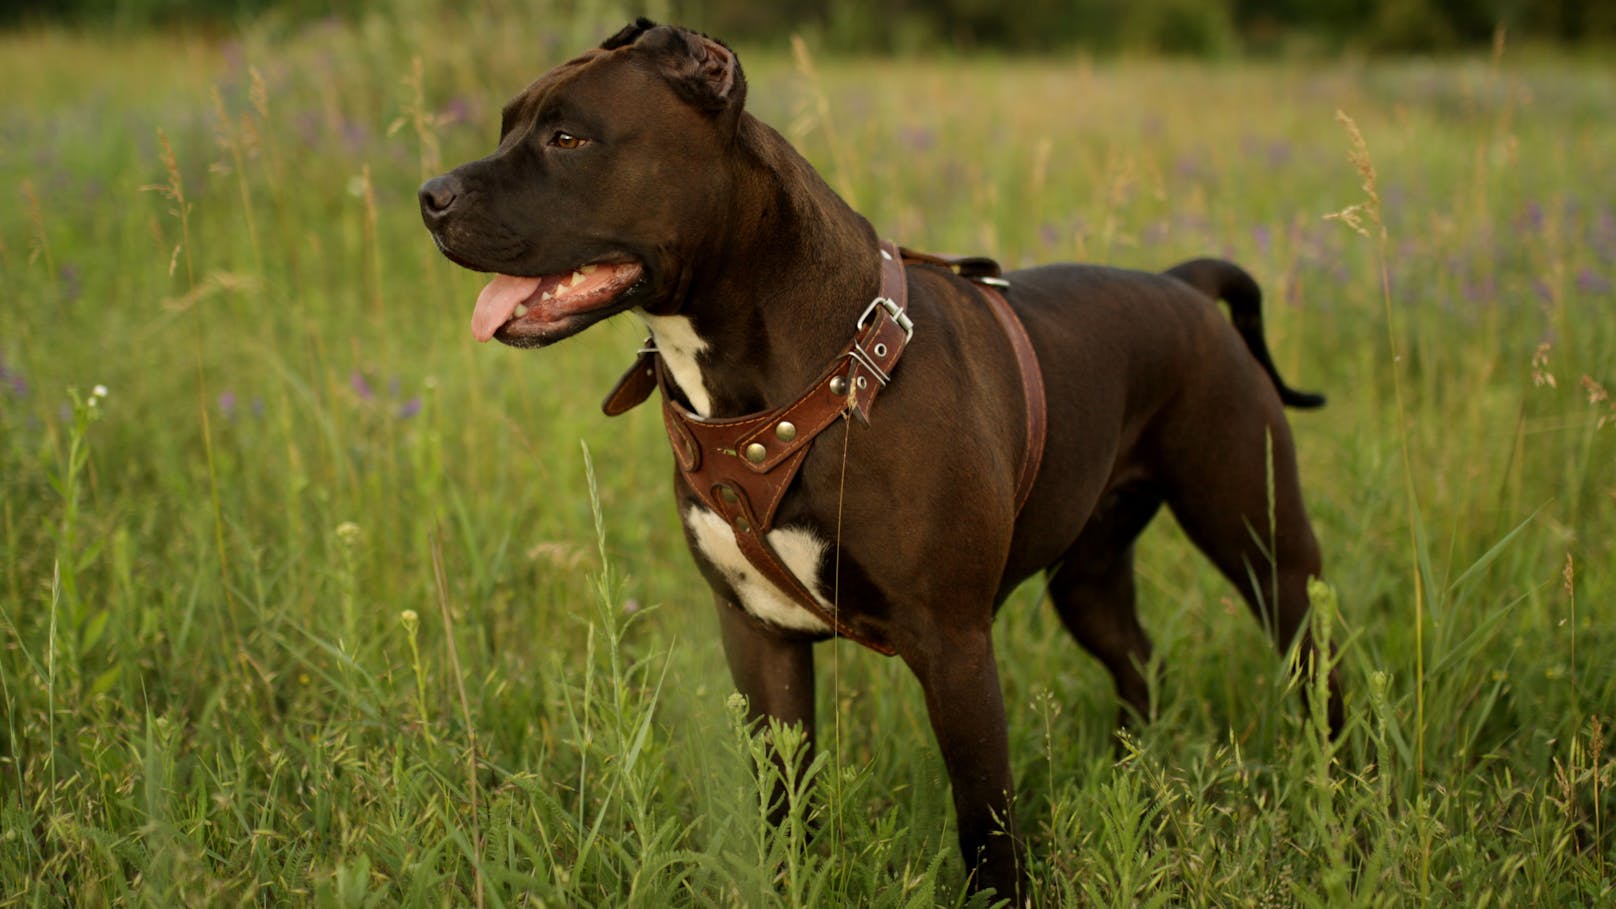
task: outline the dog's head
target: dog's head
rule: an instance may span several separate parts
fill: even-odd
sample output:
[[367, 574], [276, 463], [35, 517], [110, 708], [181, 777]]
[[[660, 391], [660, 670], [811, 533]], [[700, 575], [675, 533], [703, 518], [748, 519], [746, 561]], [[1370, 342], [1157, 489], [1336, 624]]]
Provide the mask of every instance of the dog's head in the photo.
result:
[[732, 179], [728, 163], [744, 102], [745, 82], [735, 54], [724, 44], [693, 31], [656, 25], [643, 17], [593, 50], [546, 73], [503, 108], [499, 146], [492, 154], [425, 182], [418, 193], [423, 218], [441, 252], [461, 266], [495, 275], [478, 297], [471, 325], [477, 340], [497, 339], [515, 346], [542, 346], [572, 335], [610, 315], [637, 306], [654, 312], [674, 304], [690, 262], [698, 260], [722, 218]]

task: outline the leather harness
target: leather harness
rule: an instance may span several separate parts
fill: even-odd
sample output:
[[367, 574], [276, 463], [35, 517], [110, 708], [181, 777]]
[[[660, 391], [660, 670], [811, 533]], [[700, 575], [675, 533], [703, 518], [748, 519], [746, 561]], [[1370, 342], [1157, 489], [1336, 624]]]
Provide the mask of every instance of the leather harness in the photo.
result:
[[896, 652], [889, 643], [851, 629], [836, 613], [836, 604], [824, 601], [785, 565], [767, 538], [776, 512], [815, 439], [821, 432], [851, 413], [867, 423], [878, 391], [885, 386], [915, 330], [907, 312], [907, 263], [940, 267], [971, 280], [986, 300], [1015, 352], [1026, 406], [1025, 452], [1016, 492], [1017, 514], [1031, 492], [1042, 457], [1046, 425], [1046, 404], [1041, 371], [1025, 328], [998, 288], [1010, 286], [1000, 278], [998, 264], [986, 258], [945, 258], [911, 251], [883, 241], [881, 291], [857, 321], [853, 341], [795, 401], [770, 411], [732, 418], [704, 419], [676, 404], [675, 387], [651, 340], [602, 404], [606, 415], [617, 416], [647, 400], [653, 389], [661, 389], [664, 424], [681, 475], [699, 500], [728, 524], [743, 555], [762, 576], [839, 635], [888, 656]]

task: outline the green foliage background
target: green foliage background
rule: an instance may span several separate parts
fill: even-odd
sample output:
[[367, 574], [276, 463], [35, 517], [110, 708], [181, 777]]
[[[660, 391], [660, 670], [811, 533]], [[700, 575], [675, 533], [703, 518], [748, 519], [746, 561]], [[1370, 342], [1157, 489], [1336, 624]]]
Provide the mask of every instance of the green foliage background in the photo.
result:
[[[623, 24], [618, 14], [495, 2], [453, 11], [433, 5], [310, 24], [268, 19], [235, 34], [31, 30], [0, 37], [0, 527], [0, 905], [955, 905], [965, 903], [944, 776], [913, 681], [901, 665], [843, 644], [818, 648], [824, 753], [778, 835], [763, 822], [771, 749], [792, 747], [790, 735], [753, 736], [736, 722], [708, 599], [669, 505], [670, 456], [653, 412], [606, 421], [594, 405], [641, 340], [629, 318], [537, 354], [473, 344], [465, 325], [480, 281], [438, 256], [419, 224], [414, 191], [422, 178], [491, 149], [502, 99]], [[833, 54], [827, 31], [789, 52], [741, 44], [754, 112], [782, 129], [885, 234], [922, 248], [992, 253], [1011, 265], [1070, 258], [1153, 269], [1204, 253], [1238, 259], [1265, 285], [1270, 341], [1288, 378], [1332, 396], [1325, 411], [1294, 417], [1303, 475], [1333, 590], [1319, 593], [1348, 685], [1350, 731], [1339, 745], [1322, 738], [1259, 629], [1165, 517], [1140, 551], [1142, 612], [1158, 648], [1155, 721], [1118, 749], [1109, 678], [1061, 632], [1035, 583], [1015, 594], [994, 628], [1010, 715], [1020, 817], [1045, 905], [1608, 905], [1616, 893], [1616, 764], [1608, 741], [1616, 695], [1616, 407], [1616, 158], [1616, 75], [1608, 62], [1526, 49], [1435, 62], [962, 56], [900, 60]], [[1362, 131], [1361, 170], [1340, 110]]]
[[[949, 48], [1136, 50], [1203, 55], [1228, 53], [1242, 47], [1264, 52], [1290, 48], [1300, 53], [1349, 48], [1401, 52], [1488, 46], [1500, 28], [1519, 38], [1560, 43], [1607, 43], [1616, 38], [1616, 4], [1608, 0], [1211, 0], [1028, 0], [1012, 4], [982, 0], [895, 0], [878, 4], [854, 0], [788, 0], [766, 4], [748, 0], [656, 0], [644, 8], [622, 7], [624, 13], [651, 14], [661, 21], [679, 21], [741, 42], [779, 42], [791, 32], [826, 33], [843, 49], [916, 51]], [[354, 21], [368, 15], [408, 14], [416, 4], [374, 0], [59, 0], [44, 5], [8, 0], [0, 8], [0, 22], [57, 21], [120, 27], [186, 23], [227, 25], [265, 16], [295, 22], [335, 15]], [[533, 5], [572, 17], [600, 16], [601, 3], [578, 0], [571, 3]]]

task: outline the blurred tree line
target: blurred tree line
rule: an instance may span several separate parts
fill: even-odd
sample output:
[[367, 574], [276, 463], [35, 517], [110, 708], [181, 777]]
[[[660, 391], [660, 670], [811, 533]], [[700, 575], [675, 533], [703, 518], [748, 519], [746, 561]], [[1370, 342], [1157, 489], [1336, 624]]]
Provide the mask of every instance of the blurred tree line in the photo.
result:
[[[837, 50], [916, 52], [940, 49], [1151, 51], [1177, 54], [1216, 55], [1238, 52], [1440, 51], [1487, 46], [1500, 27], [1516, 38], [1553, 44], [1616, 44], [1616, 0], [1021, 0], [1012, 4], [997, 0], [798, 0], [642, 0], [641, 4], [606, 3], [599, 0], [494, 0], [486, 13], [586, 17], [609, 21], [647, 12], [657, 18], [685, 23], [735, 42], [778, 44], [795, 31], [816, 34]], [[289, 23], [333, 16], [449, 14], [477, 14], [485, 4], [425, 0], [365, 0], [0, 0], [0, 25], [52, 22], [120, 28], [178, 25], [229, 26], [268, 15]]]

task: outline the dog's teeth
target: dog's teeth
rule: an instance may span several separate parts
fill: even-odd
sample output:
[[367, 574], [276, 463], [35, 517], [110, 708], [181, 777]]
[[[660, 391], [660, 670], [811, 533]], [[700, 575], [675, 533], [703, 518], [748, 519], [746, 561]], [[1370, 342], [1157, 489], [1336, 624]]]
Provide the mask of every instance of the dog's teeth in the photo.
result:
[[541, 302], [548, 301], [552, 299], [554, 295], [551, 291], [545, 291], [541, 297]]
[[591, 275], [598, 269], [598, 265], [585, 265], [578, 270], [584, 275]]
[[581, 271], [575, 271], [572, 275], [570, 280], [568, 283], [568, 287], [576, 286], [577, 284], [582, 282], [585, 278], [585, 273]]
[[530, 309], [524, 304], [518, 304], [514, 311], [514, 317], [519, 319], [525, 317]]

